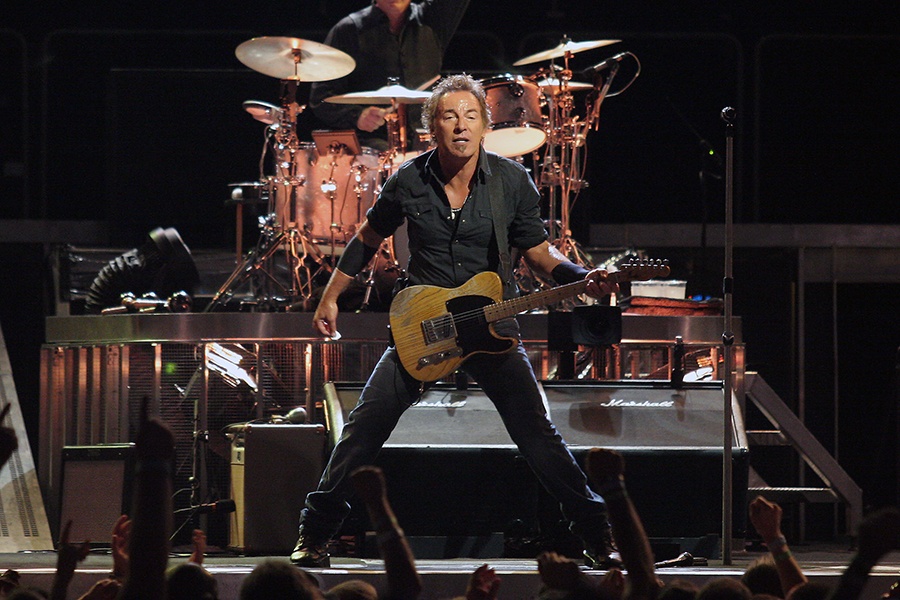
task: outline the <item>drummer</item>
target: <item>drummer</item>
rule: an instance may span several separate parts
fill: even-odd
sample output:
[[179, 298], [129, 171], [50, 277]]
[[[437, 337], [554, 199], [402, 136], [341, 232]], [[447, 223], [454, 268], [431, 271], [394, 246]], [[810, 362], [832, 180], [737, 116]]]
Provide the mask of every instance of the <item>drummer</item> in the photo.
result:
[[[373, 0], [372, 4], [341, 19], [328, 33], [324, 43], [347, 53], [356, 61], [356, 68], [346, 77], [312, 84], [309, 104], [316, 118], [328, 129], [355, 129], [362, 145], [382, 150], [388, 150], [388, 136], [384, 117], [388, 107], [325, 103], [326, 98], [347, 93], [376, 90], [389, 84], [389, 78], [397, 78], [393, 82], [414, 90], [440, 75], [444, 53], [466, 10], [469, 0], [427, 0], [414, 4], [409, 0]], [[421, 122], [418, 106], [408, 109], [407, 127], [410, 132]], [[411, 143], [415, 136], [408, 136]]]

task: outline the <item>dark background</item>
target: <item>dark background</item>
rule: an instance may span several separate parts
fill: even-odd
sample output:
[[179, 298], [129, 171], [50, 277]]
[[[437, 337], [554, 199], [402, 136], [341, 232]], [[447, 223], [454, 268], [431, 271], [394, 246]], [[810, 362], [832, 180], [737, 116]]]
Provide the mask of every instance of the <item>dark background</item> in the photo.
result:
[[[736, 223], [898, 225], [900, 122], [895, 108], [898, 87], [898, 8], [889, 2], [814, 5], [798, 2], [735, 2], [473, 1], [447, 53], [444, 70], [489, 77], [508, 72], [530, 75], [542, 64], [512, 68], [518, 58], [556, 46], [564, 34], [574, 40], [621, 39], [621, 44], [577, 54], [571, 66], [577, 71], [627, 49], [640, 57], [642, 72], [630, 88], [604, 101], [598, 131], [588, 135], [586, 179], [589, 185], [573, 206], [572, 234], [584, 245], [603, 246], [603, 240], [589, 240], [590, 224], [667, 223], [721, 223], [724, 219], [722, 179], [726, 131], [719, 112], [728, 105], [737, 109], [734, 163]], [[257, 180], [264, 128], [241, 108], [244, 100], [279, 103], [279, 82], [244, 67], [234, 56], [234, 47], [253, 36], [285, 35], [320, 41], [341, 16], [364, 5], [361, 0], [274, 2], [99, 2], [87, 3], [4, 2], [0, 10], [0, 213], [9, 233], [17, 220], [72, 221], [71, 242], [80, 244], [78, 222], [103, 222], [109, 247], [134, 248], [154, 226], [175, 226], [191, 248], [234, 248], [234, 209], [226, 204], [229, 183]], [[865, 490], [868, 505], [897, 503], [897, 349], [900, 338], [895, 313], [900, 281], [818, 283], [807, 290], [807, 419], [812, 430]], [[735, 257], [735, 313], [743, 317], [749, 369], [758, 370], [789, 405], [796, 406], [796, 248], [738, 248]], [[3, 254], [0, 317], [32, 443], [37, 448], [38, 349], [44, 340], [43, 317], [53, 313], [48, 239], [0, 239]], [[721, 296], [721, 249], [667, 248], [677, 275], [688, 277], [691, 294]], [[300, 117], [301, 135], [318, 126], [309, 110]], [[835, 378], [832, 357], [835, 313], [840, 361]], [[837, 416], [832, 403], [835, 386], [842, 401]]]

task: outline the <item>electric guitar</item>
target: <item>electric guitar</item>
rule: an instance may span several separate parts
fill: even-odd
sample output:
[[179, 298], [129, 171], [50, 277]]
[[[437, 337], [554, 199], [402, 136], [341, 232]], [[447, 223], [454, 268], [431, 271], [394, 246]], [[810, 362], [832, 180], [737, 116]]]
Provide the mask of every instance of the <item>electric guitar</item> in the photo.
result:
[[[499, 354], [510, 350], [518, 344], [515, 338], [499, 336], [494, 330], [493, 323], [525, 311], [551, 304], [584, 293], [588, 282], [583, 280], [504, 301], [502, 297], [503, 286], [499, 277], [495, 272], [484, 272], [474, 276], [456, 289], [425, 285], [412, 286], [399, 292], [392, 302], [389, 317], [393, 339], [402, 365], [417, 380], [425, 382], [435, 381], [452, 373], [470, 356], [480, 353]], [[631, 260], [608, 274], [607, 280], [616, 283], [647, 280], [670, 273], [667, 261], [658, 260], [640, 261]]]

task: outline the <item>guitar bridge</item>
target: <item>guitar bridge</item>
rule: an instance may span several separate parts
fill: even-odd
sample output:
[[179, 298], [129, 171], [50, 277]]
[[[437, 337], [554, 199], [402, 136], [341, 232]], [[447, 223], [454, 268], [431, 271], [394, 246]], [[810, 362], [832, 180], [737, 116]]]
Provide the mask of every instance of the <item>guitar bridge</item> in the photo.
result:
[[438, 364], [448, 359], [459, 357], [463, 355], [463, 350], [456, 346], [455, 348], [422, 357], [417, 361], [417, 367], [422, 368], [432, 365]]
[[424, 338], [426, 344], [433, 344], [448, 339], [455, 339], [457, 334], [455, 325], [452, 314], [445, 314], [435, 318], [424, 320], [422, 323]]

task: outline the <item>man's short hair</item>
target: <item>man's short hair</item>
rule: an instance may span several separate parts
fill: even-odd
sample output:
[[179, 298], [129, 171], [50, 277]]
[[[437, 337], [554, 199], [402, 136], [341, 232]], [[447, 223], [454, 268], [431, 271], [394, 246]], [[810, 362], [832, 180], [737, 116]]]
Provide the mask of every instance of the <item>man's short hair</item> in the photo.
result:
[[491, 124], [490, 110], [487, 104], [486, 95], [481, 83], [467, 74], [457, 74], [448, 76], [440, 80], [433, 90], [431, 97], [426, 100], [422, 109], [422, 123], [426, 130], [433, 135], [435, 130], [435, 125], [441, 99], [451, 93], [461, 91], [470, 93], [478, 100], [482, 113], [482, 121], [486, 130]]

